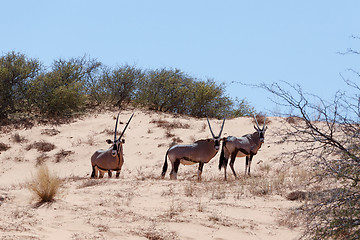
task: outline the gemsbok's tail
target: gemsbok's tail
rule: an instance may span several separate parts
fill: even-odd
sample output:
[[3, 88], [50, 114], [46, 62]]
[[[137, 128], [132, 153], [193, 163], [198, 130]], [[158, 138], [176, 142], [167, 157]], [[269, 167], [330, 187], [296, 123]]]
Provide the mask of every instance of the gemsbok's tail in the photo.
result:
[[224, 139], [222, 145], [220, 157], [219, 162], [219, 169], [220, 171], [222, 167], [226, 167], [227, 163], [227, 159], [225, 158], [224, 149], [226, 145], [226, 139]]
[[162, 173], [161, 174], [162, 178], [164, 178], [168, 167], [167, 158], [169, 150], [168, 152], [167, 150], [165, 157], [165, 161], [162, 169]]

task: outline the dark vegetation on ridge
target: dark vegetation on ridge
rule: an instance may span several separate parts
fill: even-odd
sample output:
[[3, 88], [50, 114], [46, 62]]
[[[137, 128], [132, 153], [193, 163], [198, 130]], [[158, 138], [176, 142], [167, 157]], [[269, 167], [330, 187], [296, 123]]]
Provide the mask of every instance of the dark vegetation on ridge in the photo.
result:
[[109, 67], [96, 60], [85, 56], [66, 60], [61, 58], [54, 60], [50, 67], [45, 67], [38, 59], [30, 58], [23, 54], [11, 51], [0, 57], [0, 124], [4, 124], [10, 120], [23, 119], [49, 119], [69, 117], [97, 107], [106, 108], [123, 108], [129, 105], [165, 112], [181, 114], [197, 117], [203, 117], [207, 116], [219, 118], [252, 115], [254, 110], [245, 99], [233, 100], [225, 94], [225, 84], [219, 84], [212, 79], [197, 79], [177, 69], [171, 69], [165, 68], [153, 70], [149, 69], [142, 69], [129, 65]]

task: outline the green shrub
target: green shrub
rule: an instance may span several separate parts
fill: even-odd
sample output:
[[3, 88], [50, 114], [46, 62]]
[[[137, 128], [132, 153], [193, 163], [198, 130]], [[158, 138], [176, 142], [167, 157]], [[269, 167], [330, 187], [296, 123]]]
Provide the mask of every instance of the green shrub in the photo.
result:
[[41, 69], [41, 66], [38, 60], [32, 59], [27, 58], [24, 54], [14, 52], [10, 52], [0, 58], [0, 120], [7, 118], [9, 114], [22, 111], [29, 107], [27, 99], [28, 97], [27, 91], [29, 86], [29, 82], [36, 78]]
[[196, 117], [214, 117], [219, 118], [252, 115], [254, 109], [244, 100], [235, 102], [225, 94], [225, 85], [216, 83], [213, 79], [202, 80], [194, 78], [178, 69], [161, 69], [144, 71], [133, 66], [128, 65], [111, 68], [104, 66], [98, 61], [84, 57], [74, 58], [68, 60], [58, 59], [54, 61], [48, 70], [42, 67], [38, 60], [30, 59], [21, 53], [10, 52], [0, 58], [0, 121], [8, 118], [9, 114], [20, 113], [33, 116], [38, 114], [42, 118], [48, 118], [67, 117], [90, 108], [96, 105], [101, 105], [121, 107], [125, 103], [130, 103], [153, 110], [189, 115]]
[[59, 60], [54, 61], [51, 72], [45, 73], [41, 75], [32, 82], [30, 90], [31, 94], [31, 103], [39, 109], [40, 113], [51, 117], [68, 115], [74, 112], [83, 110], [85, 106], [87, 98], [84, 86], [85, 76], [86, 68], [85, 70], [83, 59], [72, 59], [68, 61], [59, 59]]
[[225, 95], [225, 88], [223, 84], [218, 85], [215, 81], [210, 79], [204, 80], [198, 80], [189, 76], [177, 69], [158, 69], [160, 70], [148, 71], [139, 83], [135, 96], [135, 103], [153, 110], [183, 114], [199, 117], [205, 117], [205, 116], [221, 118], [231, 115], [233, 103], [231, 99]]

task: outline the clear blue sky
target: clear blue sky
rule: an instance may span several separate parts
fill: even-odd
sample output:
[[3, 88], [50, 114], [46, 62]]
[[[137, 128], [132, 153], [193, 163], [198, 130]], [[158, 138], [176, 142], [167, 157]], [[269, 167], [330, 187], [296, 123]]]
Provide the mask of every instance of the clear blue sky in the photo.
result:
[[360, 50], [360, 40], [351, 39], [352, 35], [360, 36], [360, 0], [337, 1], [333, 0], [303, 1], [256, 1], [226, 0], [222, 1], [204, 0], [129, 0], [125, 1], [105, 0], [98, 1], [88, 0], [63, 0], [59, 1], [37, 0], [13, 0], [1, 2], [0, 26], [1, 30], [0, 45], [1, 55], [11, 51], [17, 51], [38, 59], [48, 66], [57, 58], [81, 57], [85, 54], [100, 61], [109, 66], [129, 64], [145, 69], [153, 69], [166, 67], [179, 69], [197, 78], [210, 78], [226, 84], [228, 95], [233, 98], [246, 98], [259, 111], [276, 110], [274, 104], [267, 98], [271, 95], [262, 90], [231, 83], [235, 81], [258, 84], [262, 82], [269, 83], [283, 81], [300, 84], [305, 90], [329, 99], [336, 90], [346, 87], [338, 73], [346, 73], [347, 68], [359, 69], [359, 56], [345, 56], [337, 54], [351, 48]]

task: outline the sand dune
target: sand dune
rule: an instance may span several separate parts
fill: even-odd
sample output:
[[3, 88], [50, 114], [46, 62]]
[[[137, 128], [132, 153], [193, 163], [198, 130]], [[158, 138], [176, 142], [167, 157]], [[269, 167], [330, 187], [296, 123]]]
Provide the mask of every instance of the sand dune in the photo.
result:
[[[8, 133], [0, 133], [0, 143], [10, 144], [11, 148], [0, 153], [0, 161], [2, 168], [0, 172], [0, 235], [2, 239], [202, 239], [295, 239], [301, 232], [300, 227], [290, 228], [284, 223], [284, 215], [289, 208], [300, 206], [299, 202], [288, 201], [284, 197], [289, 190], [283, 186], [289, 186], [291, 170], [281, 171], [285, 160], [276, 158], [282, 151], [291, 151], [292, 145], [275, 143], [274, 132], [284, 124], [284, 120], [277, 118], [270, 118], [271, 122], [265, 137], [265, 143], [254, 158], [251, 177], [244, 177], [244, 159], [237, 159], [235, 166], [241, 177], [236, 181], [228, 170], [228, 182], [223, 181], [223, 172], [218, 170], [219, 152], [204, 168], [201, 182], [196, 181], [197, 165], [179, 167], [178, 180], [172, 182], [169, 178], [169, 168], [164, 180], [160, 176], [165, 154], [172, 141], [191, 143], [196, 140], [211, 137], [206, 120], [138, 110], [121, 111], [119, 129], [123, 128], [130, 115], [136, 113], [125, 134], [126, 143], [124, 145], [125, 162], [119, 179], [112, 178], [90, 179], [91, 168], [90, 157], [97, 149], [109, 147], [104, 140], [111, 139], [117, 113], [109, 112], [87, 115], [71, 123], [56, 126], [48, 125], [40, 125], [30, 129], [14, 130]], [[43, 162], [64, 181], [61, 193], [53, 203], [36, 206], [36, 201], [25, 185], [36, 173], [36, 165]], [[226, 120], [223, 136], [240, 136], [254, 131], [251, 117]], [[29, 150], [29, 145], [40, 141], [51, 143], [56, 147], [47, 153], [34, 147]], [[179, 127], [169, 130], [157, 125], [158, 120], [174, 123]], [[222, 120], [210, 119], [212, 127], [215, 133], [220, 130]], [[25, 139], [20, 142], [14, 141], [14, 133]], [[294, 169], [293, 173], [301, 174], [299, 170]]]

